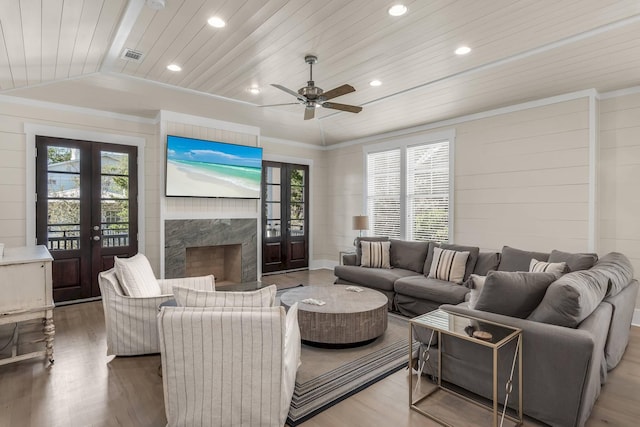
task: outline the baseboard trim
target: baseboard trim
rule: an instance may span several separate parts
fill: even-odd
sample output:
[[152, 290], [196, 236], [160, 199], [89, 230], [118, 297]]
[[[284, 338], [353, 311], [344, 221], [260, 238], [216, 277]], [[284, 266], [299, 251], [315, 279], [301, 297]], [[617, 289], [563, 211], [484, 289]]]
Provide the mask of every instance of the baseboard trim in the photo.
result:
[[321, 260], [314, 260], [310, 262], [309, 267], [310, 270], [323, 269], [332, 269], [337, 265], [338, 265], [337, 261], [333, 260], [319, 259]]
[[640, 327], [640, 308], [636, 308], [634, 311], [634, 314], [632, 320], [632, 325]]

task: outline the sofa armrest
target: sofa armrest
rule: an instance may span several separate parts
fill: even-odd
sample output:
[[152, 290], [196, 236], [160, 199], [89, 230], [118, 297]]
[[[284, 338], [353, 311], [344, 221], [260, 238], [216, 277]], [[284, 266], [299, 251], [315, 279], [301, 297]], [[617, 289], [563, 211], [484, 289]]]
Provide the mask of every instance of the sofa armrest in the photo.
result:
[[344, 265], [349, 265], [356, 266], [357, 256], [355, 253], [349, 253], [347, 254], [343, 254], [342, 259], [343, 266]]
[[161, 289], [162, 294], [173, 294], [173, 285], [196, 290], [209, 291], [215, 291], [215, 281], [213, 275], [207, 275], [209, 276], [187, 277], [183, 278], [163, 279], [158, 280], [158, 283]]
[[604, 362], [604, 346], [611, 317], [611, 308], [601, 303], [596, 310], [575, 329], [542, 323], [470, 309], [464, 306], [444, 305], [440, 307], [444, 310], [523, 329], [523, 381], [524, 409], [526, 414], [551, 425], [582, 425], [588, 416], [600, 390], [600, 380], [601, 368]]

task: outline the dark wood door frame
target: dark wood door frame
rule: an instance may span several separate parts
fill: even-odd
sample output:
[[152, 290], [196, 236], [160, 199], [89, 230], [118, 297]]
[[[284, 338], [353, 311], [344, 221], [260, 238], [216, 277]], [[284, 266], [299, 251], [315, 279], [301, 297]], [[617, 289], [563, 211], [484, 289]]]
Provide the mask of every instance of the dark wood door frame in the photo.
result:
[[[262, 198], [263, 207], [262, 212], [262, 272], [267, 273], [308, 268], [309, 264], [309, 166], [305, 165], [268, 161], [263, 161]], [[302, 182], [299, 186], [297, 180], [292, 178], [295, 174], [298, 178], [302, 175]], [[280, 173], [270, 177], [276, 170]]]
[[[100, 295], [96, 274], [113, 266], [114, 256], [126, 257], [134, 255], [138, 249], [138, 197], [137, 146], [113, 144], [52, 137], [36, 136], [36, 242], [49, 247], [54, 258], [53, 267], [54, 297], [55, 302], [92, 298]], [[79, 179], [79, 194], [66, 200], [78, 200], [80, 206], [79, 215], [79, 225], [71, 237], [57, 238], [61, 243], [55, 245], [53, 235], [49, 235], [49, 201], [65, 196], [49, 193], [49, 185], [54, 185], [55, 178], [66, 179]], [[78, 166], [70, 172], [58, 170], [53, 171], [53, 179], [50, 175], [47, 147], [59, 147], [77, 150], [79, 154]], [[112, 230], [119, 220], [104, 217], [106, 211], [102, 207], [118, 206], [119, 200], [126, 201], [128, 216], [126, 220], [126, 237], [119, 236], [120, 230]], [[103, 151], [124, 160], [128, 158], [128, 163], [118, 168], [126, 169], [126, 176], [102, 166]], [[123, 197], [104, 193], [105, 182], [125, 179], [127, 196]]]

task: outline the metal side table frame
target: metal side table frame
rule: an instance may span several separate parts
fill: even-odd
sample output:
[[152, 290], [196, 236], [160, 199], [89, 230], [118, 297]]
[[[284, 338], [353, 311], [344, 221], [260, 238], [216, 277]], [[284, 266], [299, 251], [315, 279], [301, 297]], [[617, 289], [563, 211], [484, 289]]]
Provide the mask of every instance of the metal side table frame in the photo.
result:
[[[435, 381], [437, 386], [424, 395], [414, 400], [413, 396], [414, 392], [413, 374], [410, 374], [409, 391], [409, 399], [410, 409], [420, 413], [445, 426], [452, 426], [449, 423], [417, 406], [421, 402], [441, 390], [484, 408], [492, 410], [493, 416], [492, 427], [502, 426], [505, 418], [515, 422], [517, 427], [523, 424], [522, 395], [522, 333], [521, 329], [458, 314], [450, 313], [439, 309], [410, 320], [409, 329], [409, 343], [413, 342], [413, 334], [414, 326], [431, 330], [429, 342], [424, 350], [420, 350], [423, 354], [422, 361], [418, 367], [416, 386], [420, 383], [420, 377], [423, 371], [425, 363], [429, 360], [430, 351], [436, 332], [438, 340], [437, 352], [438, 356], [438, 367]], [[476, 344], [491, 348], [493, 357], [492, 375], [493, 379], [492, 407], [463, 395], [445, 386], [442, 382], [442, 361], [441, 346], [443, 334], [472, 342]], [[505, 385], [506, 392], [504, 405], [500, 414], [498, 408], [498, 351], [503, 347], [516, 339], [516, 347], [511, 365], [510, 375]], [[464, 328], [464, 324], [469, 325], [471, 321], [479, 322], [480, 325], [490, 325], [495, 330], [502, 331], [500, 335], [489, 340], [482, 340], [474, 337]], [[512, 390], [516, 359], [518, 363], [518, 405], [517, 418], [506, 413], [508, 400]], [[409, 352], [409, 369], [414, 366], [414, 353], [410, 345]]]

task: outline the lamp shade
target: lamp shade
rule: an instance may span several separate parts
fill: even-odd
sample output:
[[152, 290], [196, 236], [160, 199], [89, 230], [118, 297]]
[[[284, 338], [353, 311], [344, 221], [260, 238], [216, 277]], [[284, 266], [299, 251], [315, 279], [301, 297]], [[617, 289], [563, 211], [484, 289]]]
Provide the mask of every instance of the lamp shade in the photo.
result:
[[353, 216], [353, 230], [368, 230], [369, 228], [369, 221], [368, 216]]

